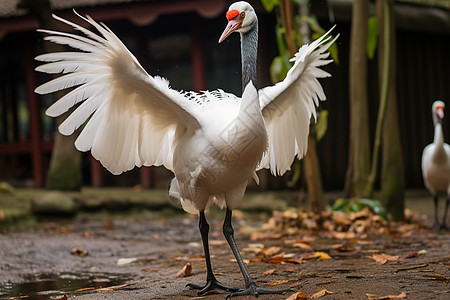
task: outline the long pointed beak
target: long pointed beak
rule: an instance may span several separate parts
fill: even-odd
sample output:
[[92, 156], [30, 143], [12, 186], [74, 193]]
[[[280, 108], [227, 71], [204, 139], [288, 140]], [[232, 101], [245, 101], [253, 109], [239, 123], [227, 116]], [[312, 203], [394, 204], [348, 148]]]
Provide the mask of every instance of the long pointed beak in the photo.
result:
[[224, 40], [232, 33], [240, 28], [241, 28], [242, 22], [243, 21], [238, 21], [234, 19], [233, 19], [229, 21], [224, 31], [219, 39], [218, 43], [220, 43]]
[[442, 107], [438, 107], [436, 111], [437, 114], [440, 119], [444, 119], [444, 108]]

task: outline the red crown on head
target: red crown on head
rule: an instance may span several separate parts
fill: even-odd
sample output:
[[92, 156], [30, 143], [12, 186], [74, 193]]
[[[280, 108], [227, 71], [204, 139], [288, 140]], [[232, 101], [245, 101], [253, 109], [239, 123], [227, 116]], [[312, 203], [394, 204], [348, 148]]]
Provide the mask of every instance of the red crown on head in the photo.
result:
[[226, 15], [227, 20], [229, 21], [235, 18], [239, 13], [239, 11], [237, 10], [231, 10], [227, 12]]

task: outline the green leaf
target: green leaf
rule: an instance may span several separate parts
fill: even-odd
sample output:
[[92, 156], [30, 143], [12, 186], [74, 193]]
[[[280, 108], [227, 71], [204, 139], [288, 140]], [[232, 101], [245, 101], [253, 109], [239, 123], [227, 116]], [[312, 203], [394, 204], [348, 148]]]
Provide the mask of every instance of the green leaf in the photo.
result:
[[368, 21], [368, 29], [367, 48], [367, 52], [369, 59], [373, 59], [376, 48], [377, 48], [378, 30], [377, 18], [375, 17], [370, 17]]
[[266, 11], [271, 12], [274, 8], [274, 7], [278, 5], [278, 0], [261, 0], [261, 1], [263, 5], [266, 10]]
[[341, 198], [337, 199], [331, 208], [334, 211], [339, 211], [348, 213], [352, 212], [356, 212], [360, 211], [366, 207], [368, 207], [377, 215], [387, 220], [387, 213], [385, 209], [379, 200], [375, 199], [357, 198]]
[[292, 65], [292, 64], [293, 63], [289, 62], [289, 57], [286, 52], [284, 54], [274, 58], [270, 67], [270, 74], [272, 83], [276, 83], [283, 80], [286, 76], [288, 72]]
[[282, 54], [286, 52], [286, 48], [287, 48], [285, 43], [284, 36], [285, 32], [285, 28], [278, 25], [277, 24], [275, 29], [276, 37], [279, 53]]
[[320, 141], [326, 133], [328, 125], [328, 113], [330, 113], [326, 110], [321, 110], [318, 115], [318, 120], [316, 124], [316, 137], [317, 141]]
[[302, 19], [303, 21], [308, 23], [310, 27], [312, 32], [317, 34], [317, 36], [320, 36], [324, 34], [325, 32], [325, 30], [320, 26], [316, 16], [315, 15], [312, 15], [308, 16], [304, 16]]

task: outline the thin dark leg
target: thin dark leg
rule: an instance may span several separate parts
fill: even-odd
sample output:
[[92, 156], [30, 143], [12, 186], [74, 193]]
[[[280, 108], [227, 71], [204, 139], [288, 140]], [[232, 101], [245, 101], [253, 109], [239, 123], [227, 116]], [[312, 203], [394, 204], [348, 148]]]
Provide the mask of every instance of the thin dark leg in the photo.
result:
[[218, 289], [230, 292], [237, 291], [237, 288], [232, 288], [225, 286], [218, 282], [213, 273], [212, 268], [210, 257], [208, 236], [209, 234], [209, 224], [208, 224], [205, 216], [205, 212], [202, 210], [199, 217], [199, 229], [201, 234], [204, 251], [207, 270], [207, 281], [205, 285], [198, 285], [189, 283], [185, 286], [195, 289], [199, 289], [198, 295], [201, 295], [205, 293], [213, 290]]
[[441, 227], [440, 226], [438, 218], [438, 196], [436, 195], [437, 196], [433, 196], [434, 206], [434, 224], [432, 226], [433, 229], [437, 230]]
[[446, 199], [446, 203], [444, 213], [443, 220], [441, 224], [440, 229], [447, 229], [446, 221], [447, 217], [448, 208], [450, 201], [450, 194], [448, 194]]
[[229, 294], [226, 299], [236, 296], [245, 295], [253, 295], [257, 296], [261, 294], [281, 294], [287, 292], [295, 292], [291, 289], [278, 290], [261, 288], [256, 285], [250, 276], [241, 256], [234, 238], [234, 230], [231, 223], [232, 215], [232, 210], [227, 209], [223, 227], [223, 232], [226, 239], [236, 259], [240, 269], [245, 281], [246, 290], [243, 290]]

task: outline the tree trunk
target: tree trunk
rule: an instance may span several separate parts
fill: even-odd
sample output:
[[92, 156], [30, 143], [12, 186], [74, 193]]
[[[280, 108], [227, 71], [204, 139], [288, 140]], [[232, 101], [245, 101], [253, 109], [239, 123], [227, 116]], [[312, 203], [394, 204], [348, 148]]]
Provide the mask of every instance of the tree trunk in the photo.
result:
[[350, 126], [349, 153], [345, 189], [345, 193], [347, 197], [367, 197], [371, 195], [363, 195], [364, 187], [367, 181], [370, 170], [370, 151], [369, 128], [368, 105], [367, 70], [367, 56], [366, 49], [368, 25], [368, 16], [369, 0], [355, 0], [353, 4], [351, 36], [350, 53], [350, 80], [349, 84], [350, 100]]
[[[78, 190], [82, 187], [81, 153], [75, 149], [74, 144], [77, 135], [64, 136], [56, 130], [53, 150], [50, 162], [49, 170], [47, 174], [46, 187], [50, 189], [63, 190]], [[35, 16], [39, 21], [40, 26], [47, 29], [57, 30], [57, 26], [56, 22], [51, 15], [51, 8], [49, 0], [21, 0], [19, 5], [30, 10], [31, 14]], [[64, 47], [53, 43], [45, 42], [45, 52], [59, 52], [64, 51]], [[68, 115], [70, 112], [56, 118], [56, 124], [58, 127]], [[56, 92], [56, 98], [58, 99], [63, 96], [64, 92]]]
[[385, 118], [383, 126], [382, 147], [381, 185], [382, 201], [392, 219], [398, 221], [403, 219], [404, 207], [404, 188], [405, 190], [403, 159], [400, 135], [396, 94], [396, 44], [394, 15], [393, 4], [390, 0], [377, 0], [377, 12], [379, 39], [379, 50], [380, 82], [382, 82], [382, 64], [384, 57], [384, 42], [385, 44], [384, 33], [385, 23], [384, 5], [388, 5], [389, 13], [389, 28], [390, 32], [389, 49], [390, 58], [389, 71], [389, 84]]
[[[308, 137], [308, 149], [304, 160], [305, 172], [310, 204], [310, 210], [317, 213], [325, 209], [325, 203], [323, 195], [323, 188], [319, 162], [316, 145], [315, 124], [310, 124], [310, 133]], [[302, 40], [304, 44], [310, 42], [310, 31], [307, 23], [303, 22], [300, 29]], [[300, 3], [299, 10], [300, 17], [305, 17], [310, 15], [309, 8], [309, 3]]]

